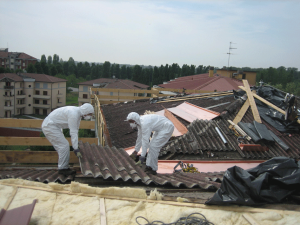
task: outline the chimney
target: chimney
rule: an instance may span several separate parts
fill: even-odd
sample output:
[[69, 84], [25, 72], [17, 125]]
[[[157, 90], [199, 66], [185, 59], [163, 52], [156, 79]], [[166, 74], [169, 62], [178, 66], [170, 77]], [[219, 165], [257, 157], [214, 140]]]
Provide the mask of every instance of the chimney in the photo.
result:
[[214, 67], [210, 67], [209, 70], [209, 77], [213, 77], [214, 71]]

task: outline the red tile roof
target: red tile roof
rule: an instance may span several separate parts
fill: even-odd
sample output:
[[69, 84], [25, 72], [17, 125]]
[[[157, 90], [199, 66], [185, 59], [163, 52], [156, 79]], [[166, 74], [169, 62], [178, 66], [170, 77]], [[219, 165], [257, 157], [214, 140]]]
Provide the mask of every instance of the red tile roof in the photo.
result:
[[17, 75], [18, 74], [10, 73], [1, 73], [0, 76], [0, 80], [5, 79], [3, 78], [8, 78], [13, 80], [16, 81], [23, 81], [23, 78]]
[[179, 89], [186, 88], [184, 89], [200, 90], [215, 91], [216, 89], [219, 93], [219, 91], [238, 90], [238, 86], [242, 86], [243, 85], [242, 81], [236, 79], [220, 76], [218, 74], [214, 74], [214, 76], [210, 78], [208, 73], [204, 74], [201, 74], [183, 77], [170, 81], [169, 82], [168, 84], [159, 84], [158, 86], [165, 88], [170, 88]]
[[94, 84], [106, 83], [106, 86], [103, 88], [108, 88], [127, 89], [145, 89], [149, 87], [150, 86], [146, 85], [136, 82], [129, 80], [119, 79], [101, 78], [99, 79], [97, 79], [79, 83], [77, 84], [82, 85], [86, 85], [91, 86]]
[[22, 73], [21, 75], [35, 79], [36, 82], [56, 83], [57, 82], [65, 82], [68, 80], [63, 79], [48, 75], [42, 74], [26, 73]]
[[[37, 60], [37, 59], [25, 53], [16, 53], [18, 54], [17, 59], [24, 59]], [[13, 52], [0, 52], [0, 58], [5, 58], [9, 57], [12, 53]]]

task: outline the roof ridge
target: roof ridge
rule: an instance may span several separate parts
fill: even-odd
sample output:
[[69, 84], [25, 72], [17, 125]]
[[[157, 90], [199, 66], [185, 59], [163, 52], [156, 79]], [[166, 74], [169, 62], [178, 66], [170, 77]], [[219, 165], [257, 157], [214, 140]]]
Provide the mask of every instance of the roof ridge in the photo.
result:
[[215, 77], [209, 81], [193, 89], [195, 90], [200, 89], [212, 83], [221, 78], [220, 75], [219, 77]]

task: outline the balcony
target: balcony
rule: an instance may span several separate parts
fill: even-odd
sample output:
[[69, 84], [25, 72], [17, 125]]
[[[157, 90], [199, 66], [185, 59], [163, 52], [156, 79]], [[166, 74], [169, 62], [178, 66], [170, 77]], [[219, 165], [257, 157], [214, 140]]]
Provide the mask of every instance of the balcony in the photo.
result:
[[21, 62], [15, 62], [15, 65], [19, 66], [20, 64], [21, 66]]
[[62, 98], [63, 96], [63, 94], [59, 94], [58, 93], [57, 98]]
[[25, 102], [24, 104], [18, 104], [17, 103], [16, 108], [25, 108], [26, 106]]
[[78, 102], [90, 103], [90, 99], [88, 98], [78, 98]]
[[15, 96], [17, 97], [15, 98], [19, 99], [26, 98], [26, 95], [24, 94], [20, 94]]
[[33, 95], [33, 98], [36, 99], [49, 99], [52, 97], [49, 95]]
[[49, 109], [50, 108], [50, 104], [33, 104], [33, 107], [36, 108]]
[[14, 106], [12, 105], [6, 105], [8, 106], [4, 106], [4, 110], [13, 110], [14, 108]]
[[13, 98], [15, 96], [13, 95], [2, 95], [6, 98]]
[[10, 89], [8, 90], [14, 89], [14, 86], [6, 86], [5, 84], [4, 89]]

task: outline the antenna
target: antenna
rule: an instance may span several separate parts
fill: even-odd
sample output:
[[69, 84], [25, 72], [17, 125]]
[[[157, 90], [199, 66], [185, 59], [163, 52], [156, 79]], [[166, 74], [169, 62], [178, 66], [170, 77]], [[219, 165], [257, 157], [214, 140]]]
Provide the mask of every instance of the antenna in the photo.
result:
[[229, 48], [229, 52], [227, 53], [228, 55], [228, 69], [229, 71], [229, 67], [230, 55], [234, 53], [231, 53], [231, 49], [236, 49], [238, 48], [234, 48], [230, 45], [235, 44], [237, 43], [234, 43], [230, 42]]

